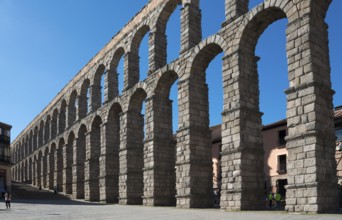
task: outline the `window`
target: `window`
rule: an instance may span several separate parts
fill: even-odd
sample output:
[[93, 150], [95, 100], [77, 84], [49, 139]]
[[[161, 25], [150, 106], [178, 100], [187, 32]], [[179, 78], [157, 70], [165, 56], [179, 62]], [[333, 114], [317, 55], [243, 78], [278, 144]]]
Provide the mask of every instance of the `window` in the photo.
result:
[[286, 154], [282, 155], [279, 155], [278, 158], [278, 171], [276, 171], [280, 174], [284, 174], [287, 173], [286, 166], [286, 162], [287, 158]]
[[337, 141], [342, 141], [342, 128], [337, 128], [335, 132], [337, 139]]
[[2, 128], [0, 128], [0, 135], [8, 137], [10, 137], [10, 130]]
[[286, 129], [282, 130], [279, 130], [278, 133], [278, 143], [280, 146], [284, 146], [286, 145], [286, 141], [285, 138], [287, 134], [286, 133]]
[[10, 137], [10, 130], [5, 130], [5, 136]]

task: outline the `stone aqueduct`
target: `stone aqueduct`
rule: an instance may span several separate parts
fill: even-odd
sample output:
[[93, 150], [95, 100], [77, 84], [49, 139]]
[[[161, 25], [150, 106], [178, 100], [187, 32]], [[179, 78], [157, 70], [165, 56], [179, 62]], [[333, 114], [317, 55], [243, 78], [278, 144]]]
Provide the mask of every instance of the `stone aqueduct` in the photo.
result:
[[[259, 97], [257, 61], [254, 51], [259, 37], [268, 25], [281, 18], [287, 18], [288, 24], [286, 29], [289, 88], [287, 89], [288, 155], [288, 182], [286, 198], [286, 210], [290, 212], [325, 212], [337, 210], [337, 182], [334, 155], [335, 138], [333, 121], [332, 88], [331, 90], [327, 24], [324, 20], [331, 0], [268, 0], [249, 11], [248, 0], [225, 0], [226, 19], [218, 33], [203, 40], [201, 33], [201, 12], [198, 0], [150, 0], [148, 4], [81, 70], [51, 102], [21, 133], [12, 143], [13, 179], [19, 181], [30, 181], [34, 185], [52, 189], [56, 184], [65, 193], [79, 199], [124, 204], [142, 204], [150, 206], [175, 205], [182, 208], [203, 207], [212, 207], [212, 187], [211, 140], [209, 128], [208, 98], [205, 71], [211, 60], [223, 51], [223, 95], [224, 103], [222, 115], [222, 187], [220, 205], [222, 210], [254, 210], [262, 207], [264, 181], [261, 114], [259, 110]], [[181, 3], [181, 49], [179, 58], [171, 63], [166, 62], [167, 41], [165, 29], [170, 16]], [[143, 37], [149, 30], [149, 73], [145, 80], [139, 82], [139, 46]], [[169, 97], [170, 88], [178, 78], [178, 129], [174, 138], [172, 128], [172, 104]], [[124, 89], [119, 96], [117, 66], [122, 55], [124, 59]], [[101, 76], [105, 77], [104, 103], [101, 100]], [[143, 103], [145, 107], [145, 118], [141, 113]]]

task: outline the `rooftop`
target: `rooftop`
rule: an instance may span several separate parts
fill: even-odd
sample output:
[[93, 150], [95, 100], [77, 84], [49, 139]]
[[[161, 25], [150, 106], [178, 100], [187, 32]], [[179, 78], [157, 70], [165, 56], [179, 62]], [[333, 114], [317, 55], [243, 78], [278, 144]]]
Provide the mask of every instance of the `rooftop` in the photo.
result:
[[12, 126], [8, 124], [6, 124], [2, 122], [0, 122], [0, 127], [10, 129], [12, 128]]

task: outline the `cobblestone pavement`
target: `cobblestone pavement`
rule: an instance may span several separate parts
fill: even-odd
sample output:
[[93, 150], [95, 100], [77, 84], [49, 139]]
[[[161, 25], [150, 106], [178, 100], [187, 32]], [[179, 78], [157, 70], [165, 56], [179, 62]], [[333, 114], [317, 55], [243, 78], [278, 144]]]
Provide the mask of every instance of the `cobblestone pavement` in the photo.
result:
[[189, 220], [193, 219], [200, 220], [221, 220], [219, 219], [248, 220], [252, 219], [255, 220], [309, 220], [342, 220], [342, 214], [324, 214], [319, 215], [293, 214], [289, 214], [285, 212], [277, 211], [260, 211], [254, 212], [250, 211], [246, 212], [224, 212], [217, 209], [180, 209], [173, 207], [154, 207], [134, 206], [112, 205], [104, 205], [96, 203], [89, 203], [78, 201], [66, 201], [44, 200], [40, 201], [35, 200], [31, 201], [17, 201], [12, 203], [12, 208], [7, 210], [4, 203], [0, 203], [0, 219], [40, 219], [47, 219], [51, 220], [56, 219], [62, 219], [66, 220], [71, 219], [102, 219], [146, 220], [150, 219], [175, 220], [173, 219], [182, 220], [184, 219]]

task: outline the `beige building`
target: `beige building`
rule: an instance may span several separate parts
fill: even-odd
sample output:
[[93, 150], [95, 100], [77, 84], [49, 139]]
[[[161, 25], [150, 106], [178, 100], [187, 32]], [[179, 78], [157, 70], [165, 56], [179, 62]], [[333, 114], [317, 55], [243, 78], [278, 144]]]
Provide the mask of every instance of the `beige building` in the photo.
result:
[[10, 149], [10, 134], [11, 126], [0, 122], [0, 193], [4, 193], [6, 191], [11, 191], [11, 170]]
[[[286, 120], [284, 120], [268, 125], [264, 126], [263, 131], [263, 147], [265, 152], [264, 157], [264, 167], [266, 186], [267, 191], [271, 190], [275, 193], [278, 189], [281, 194], [285, 195], [285, 185], [287, 185], [287, 174], [286, 165], [288, 152], [286, 148], [286, 143], [287, 129]], [[342, 106], [335, 108], [335, 131], [337, 140], [336, 141], [336, 154], [335, 154], [337, 170], [338, 182], [341, 186], [342, 182], [342, 161], [341, 163], [342, 154]]]
[[[288, 151], [286, 148], [287, 127], [286, 120], [282, 120], [277, 122], [263, 126], [263, 139], [264, 161], [265, 185], [265, 193], [270, 191], [274, 192], [278, 191], [284, 197], [286, 193], [285, 187], [287, 184], [287, 163]], [[221, 184], [220, 158], [219, 152], [221, 151], [221, 125], [218, 125], [211, 128], [212, 134], [212, 146], [213, 168], [213, 184], [214, 190], [219, 189]], [[335, 108], [335, 122], [336, 144], [336, 155], [335, 153], [338, 181], [339, 185], [342, 185], [342, 106], [340, 106]]]

